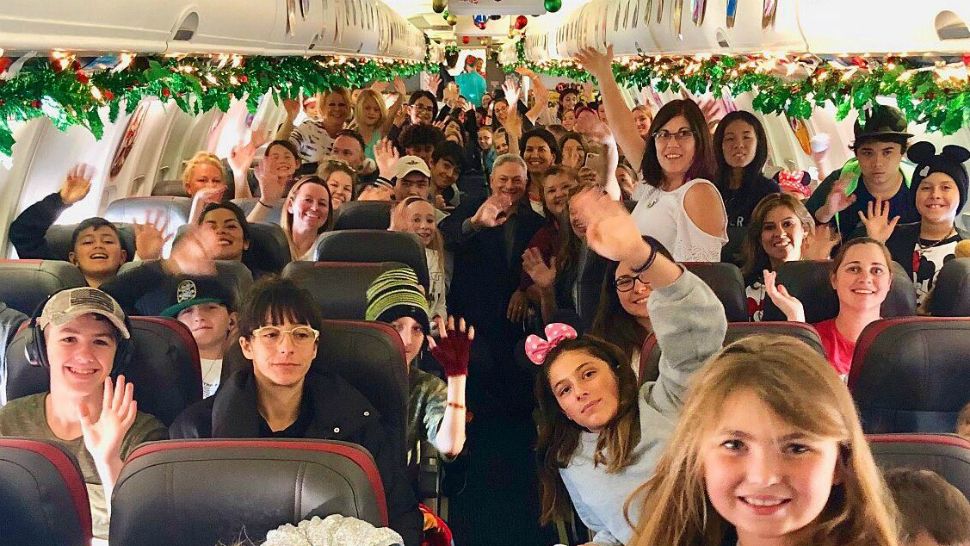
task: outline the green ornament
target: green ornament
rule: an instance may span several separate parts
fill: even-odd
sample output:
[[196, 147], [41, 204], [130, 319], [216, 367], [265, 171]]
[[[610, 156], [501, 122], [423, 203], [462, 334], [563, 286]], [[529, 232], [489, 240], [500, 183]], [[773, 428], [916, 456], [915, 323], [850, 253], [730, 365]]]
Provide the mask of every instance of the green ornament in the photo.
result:
[[562, 6], [562, 0], [544, 0], [544, 7], [547, 12], [552, 13], [558, 12]]

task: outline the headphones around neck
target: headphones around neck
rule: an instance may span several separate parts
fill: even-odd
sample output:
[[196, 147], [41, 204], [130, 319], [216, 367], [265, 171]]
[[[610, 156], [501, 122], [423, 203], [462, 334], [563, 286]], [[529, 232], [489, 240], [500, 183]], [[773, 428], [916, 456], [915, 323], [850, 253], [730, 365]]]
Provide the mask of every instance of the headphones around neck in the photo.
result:
[[[25, 344], [25, 355], [30, 365], [49, 369], [50, 365], [46, 352], [46, 344], [43, 332], [37, 321], [44, 308], [53, 296], [57, 294], [60, 290], [51, 294], [39, 305], [35, 309], [31, 316], [26, 329]], [[110, 375], [110, 377], [115, 378], [129, 367], [134, 355], [135, 349], [132, 339], [126, 339], [118, 334], [117, 346]], [[130, 334], [133, 335], [133, 329], [129, 317], [125, 315], [125, 324]]]

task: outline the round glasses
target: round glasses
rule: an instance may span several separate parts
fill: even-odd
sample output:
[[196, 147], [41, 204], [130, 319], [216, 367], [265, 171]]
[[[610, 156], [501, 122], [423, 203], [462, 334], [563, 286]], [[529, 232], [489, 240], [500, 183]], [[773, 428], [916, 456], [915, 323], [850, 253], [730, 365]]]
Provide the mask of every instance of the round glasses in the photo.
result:
[[277, 346], [281, 341], [285, 335], [289, 335], [292, 341], [295, 346], [304, 347], [311, 345], [319, 338], [320, 332], [305, 324], [288, 329], [284, 329], [277, 326], [263, 326], [253, 331], [253, 337], [259, 342], [267, 346]]

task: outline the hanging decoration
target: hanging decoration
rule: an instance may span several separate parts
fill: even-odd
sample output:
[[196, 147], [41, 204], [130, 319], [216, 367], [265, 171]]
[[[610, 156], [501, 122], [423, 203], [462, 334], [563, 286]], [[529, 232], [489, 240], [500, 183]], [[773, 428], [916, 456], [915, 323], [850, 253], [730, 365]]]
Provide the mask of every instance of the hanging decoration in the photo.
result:
[[0, 81], [0, 156], [11, 156], [14, 141], [10, 123], [45, 116], [60, 130], [79, 125], [87, 127], [97, 139], [103, 135], [104, 122], [100, 109], [107, 106], [109, 122], [117, 121], [122, 108], [130, 115], [144, 98], [156, 97], [164, 101], [173, 100], [183, 111], [194, 115], [216, 108], [227, 111], [233, 99], [245, 100], [250, 111], [255, 112], [262, 97], [270, 93], [274, 101], [338, 87], [360, 88], [374, 81], [388, 81], [397, 76], [406, 78], [422, 71], [436, 71], [437, 67], [424, 62], [336, 57], [282, 57], [223, 55], [196, 57], [136, 57], [130, 54], [119, 54], [128, 64], [92, 71], [82, 70], [80, 61], [70, 54], [58, 53], [49, 59], [39, 56], [26, 61], [15, 77]]
[[739, 0], [727, 0], [726, 9], [726, 22], [727, 28], [734, 28], [736, 20], [738, 5]]
[[453, 27], [457, 25], [458, 20], [456, 15], [452, 14], [448, 14], [445, 18], [446, 22], [451, 26]]
[[462, 37], [462, 42], [463, 44], [468, 45], [470, 42], [470, 37], [466, 35]]
[[528, 24], [528, 18], [524, 15], [520, 15], [516, 17], [514, 25], [516, 30], [523, 30]]
[[544, 7], [547, 12], [552, 13], [558, 12], [562, 6], [562, 0], [544, 0]]
[[777, 4], [779, 0], [763, 0], [762, 25], [762, 29], [774, 29], [775, 21], [777, 10]]
[[[837, 120], [845, 119], [851, 111], [862, 112], [873, 105], [879, 96], [894, 96], [897, 105], [911, 123], [925, 123], [928, 131], [950, 135], [970, 124], [970, 68], [962, 61], [928, 63], [921, 58], [859, 58], [866, 62], [863, 68], [850, 61], [824, 60], [812, 55], [790, 56], [743, 55], [731, 56], [698, 55], [673, 57], [642, 56], [613, 63], [614, 75], [622, 86], [640, 88], [650, 87], [660, 92], [682, 88], [696, 96], [710, 93], [717, 97], [727, 94], [735, 97], [743, 93], [753, 93], [753, 108], [761, 113], [785, 115], [793, 119], [809, 119], [814, 108], [832, 104], [837, 108]], [[525, 60], [524, 39], [516, 42], [518, 62], [502, 67], [507, 73], [523, 65], [539, 73], [583, 82], [593, 80], [587, 71], [572, 61], [548, 61], [536, 64]]]
[[432, 5], [433, 11], [440, 14], [440, 13], [444, 12], [447, 6], [447, 0], [433, 0]]
[[490, 15], [489, 18], [491, 20], [500, 20], [502, 17], [502, 15], [498, 14], [492, 14], [494, 15]]
[[485, 26], [488, 21], [488, 16], [484, 15], [475, 15], [473, 18], [473, 23], [479, 28], [484, 30]]

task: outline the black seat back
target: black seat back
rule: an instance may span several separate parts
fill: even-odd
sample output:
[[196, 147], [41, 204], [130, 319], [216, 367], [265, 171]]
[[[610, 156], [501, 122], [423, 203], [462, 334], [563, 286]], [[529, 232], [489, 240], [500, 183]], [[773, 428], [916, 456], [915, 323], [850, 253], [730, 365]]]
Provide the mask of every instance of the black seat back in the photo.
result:
[[0, 438], [0, 518], [4, 545], [17, 546], [56, 545], [81, 546], [90, 544], [92, 536], [92, 523], [86, 486], [78, 463], [68, 451], [54, 441], [14, 438]]
[[364, 320], [367, 303], [366, 291], [377, 277], [384, 272], [407, 266], [396, 262], [362, 263], [332, 262], [298, 262], [289, 263], [283, 271], [283, 277], [291, 279], [312, 294], [321, 311], [323, 318], [334, 320]]
[[970, 318], [903, 317], [876, 321], [865, 328], [857, 341], [848, 383], [858, 407], [864, 430], [868, 433], [946, 433], [955, 430], [958, 413], [970, 400]]
[[388, 519], [383, 484], [371, 455], [359, 446], [342, 442], [274, 439], [270, 440], [179, 440], [155, 442], [141, 446], [131, 453], [124, 466], [113, 494], [110, 534], [113, 543], [145, 546], [183, 544], [191, 545], [234, 544], [241, 535], [261, 543], [268, 531], [287, 523], [296, 524], [315, 515], [324, 518], [334, 513], [357, 518], [379, 527], [386, 526]]
[[683, 264], [687, 270], [695, 274], [709, 286], [723, 305], [728, 322], [742, 322], [748, 320], [747, 304], [744, 281], [739, 268], [733, 264], [727, 263], [713, 263], [696, 262]]
[[[194, 338], [185, 326], [173, 319], [158, 317], [131, 317], [131, 333], [135, 348], [134, 356], [124, 374], [135, 387], [135, 396], [139, 410], [153, 415], [166, 425], [170, 425], [181, 411], [202, 398], [202, 381], [199, 354]], [[25, 352], [26, 330], [22, 330], [13, 339], [7, 349], [8, 375], [6, 385], [7, 400], [49, 391], [49, 372], [46, 368], [29, 365]]]
[[352, 201], [342, 204], [337, 211], [333, 230], [358, 230], [363, 229], [386, 230], [390, 225], [390, 212], [393, 207], [393, 203], [384, 201]]
[[[811, 325], [799, 322], [733, 322], [728, 324], [723, 345], [724, 346], [749, 336], [760, 334], [768, 334], [788, 336], [803, 342], [818, 354], [824, 357], [825, 353], [817, 332]], [[641, 384], [647, 381], [657, 380], [661, 353], [655, 335], [651, 334], [645, 340], [641, 350], [639, 380]]]
[[931, 295], [927, 307], [928, 312], [934, 316], [945, 317], [970, 317], [970, 258], [958, 258], [947, 262], [941, 269], [938, 275]]
[[411, 233], [376, 230], [347, 230], [325, 233], [320, 237], [316, 252], [316, 261], [327, 262], [400, 262], [412, 268], [427, 292], [430, 282], [425, 250], [417, 236]]
[[959, 490], [970, 500], [970, 440], [951, 434], [877, 434], [867, 436], [871, 451], [878, 465], [883, 469], [900, 468], [913, 468], [934, 471]]
[[77, 267], [65, 261], [30, 259], [20, 260], [0, 260], [0, 299], [9, 307], [31, 316], [38, 306], [47, 300], [49, 296], [63, 289], [87, 286], [87, 282]]

